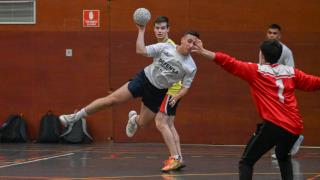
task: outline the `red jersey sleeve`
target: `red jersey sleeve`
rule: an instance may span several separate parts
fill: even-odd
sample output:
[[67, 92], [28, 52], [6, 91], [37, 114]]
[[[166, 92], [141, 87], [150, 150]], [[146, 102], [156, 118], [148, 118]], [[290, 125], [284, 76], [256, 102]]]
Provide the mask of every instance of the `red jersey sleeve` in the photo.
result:
[[219, 65], [224, 69], [234, 75], [249, 82], [253, 80], [257, 75], [258, 65], [253, 63], [240, 61], [234, 58], [235, 57], [230, 57], [229, 55], [219, 52], [217, 52], [215, 58], [215, 62]]
[[320, 77], [318, 77], [311, 75], [305, 73], [300, 70], [296, 69], [295, 70], [295, 81], [297, 89], [305, 91], [311, 91], [320, 90]]

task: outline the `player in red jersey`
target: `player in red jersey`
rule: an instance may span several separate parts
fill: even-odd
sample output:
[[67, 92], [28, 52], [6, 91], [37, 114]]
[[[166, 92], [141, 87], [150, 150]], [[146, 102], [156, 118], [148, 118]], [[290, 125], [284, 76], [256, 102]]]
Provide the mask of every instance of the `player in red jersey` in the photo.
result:
[[277, 63], [282, 53], [282, 45], [276, 40], [266, 40], [259, 46], [262, 53], [262, 64], [258, 64], [240, 61], [226, 54], [218, 52], [212, 52], [203, 48], [202, 42], [198, 40], [192, 51], [198, 53], [220, 65], [224, 69], [230, 73], [248, 82], [250, 87], [251, 94], [253, 98], [259, 114], [263, 120], [263, 123], [259, 124], [256, 131], [251, 138], [246, 147], [239, 162], [240, 180], [252, 180], [253, 168], [254, 164], [268, 151], [275, 146], [276, 155], [280, 168], [282, 179], [289, 180], [293, 180], [293, 175], [290, 151], [299, 136], [303, 128], [301, 116], [297, 106], [297, 101], [294, 93], [296, 89], [308, 91], [320, 90], [320, 77], [312, 76], [292, 67], [283, 65]]

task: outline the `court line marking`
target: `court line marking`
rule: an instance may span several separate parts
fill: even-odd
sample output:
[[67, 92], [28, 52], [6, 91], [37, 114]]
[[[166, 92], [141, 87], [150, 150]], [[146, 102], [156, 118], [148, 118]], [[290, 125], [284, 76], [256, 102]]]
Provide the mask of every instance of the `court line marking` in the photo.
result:
[[[245, 144], [243, 145], [222, 145], [206, 144], [180, 144], [183, 146], [202, 146], [217, 147], [243, 147], [247, 146]], [[320, 146], [300, 146], [300, 148], [313, 149], [320, 149]]]
[[68, 154], [63, 154], [52, 156], [47, 157], [43, 158], [40, 158], [32, 160], [21, 162], [9, 164], [0, 166], [0, 169], [3, 168], [14, 166], [25, 164], [36, 162], [41, 161], [52, 159], [60, 157], [69, 156], [75, 154], [73, 153], [66, 153]]
[[[23, 179], [27, 178], [40, 179], [48, 179], [63, 180], [67, 179], [80, 180], [85, 180], [104, 179], [119, 179], [126, 178], [124, 179], [135, 178], [143, 178], [162, 177], [182, 177], [201, 176], [238, 176], [238, 173], [234, 173], [230, 172], [231, 173], [207, 173], [199, 174], [195, 173], [189, 174], [159, 174], [155, 175], [129, 176], [112, 176], [92, 177], [82, 177], [84, 178], [78, 177], [80, 178], [72, 177], [53, 177], [47, 176], [49, 177], [37, 176], [23, 176], [25, 177], [17, 176], [0, 176], [0, 178], [4, 178]], [[280, 175], [280, 173], [265, 173], [262, 172], [258, 173], [254, 173], [254, 175]], [[318, 173], [301, 173], [299, 174], [308, 175], [315, 175]]]
[[[235, 173], [229, 172], [231, 173], [207, 173], [199, 174], [195, 173], [189, 174], [168, 174], [152, 175], [134, 176], [118, 176], [100, 177], [96, 177], [78, 178], [73, 178], [71, 179], [80, 180], [99, 179], [119, 179], [126, 178], [143, 178], [160, 177], [183, 177], [200, 176], [237, 176], [238, 178], [239, 172]], [[254, 173], [254, 175], [280, 175], [280, 173]], [[314, 175], [317, 173], [302, 173], [300, 174], [307, 175]]]
[[[111, 147], [107, 145], [107, 146], [98, 147], [98, 149], [94, 147], [90, 146], [90, 147], [81, 148], [77, 150], [71, 150], [71, 152], [80, 151], [86, 152], [88, 151], [93, 152], [97, 152], [97, 153], [101, 152], [105, 153], [106, 151], [115, 150], [119, 150], [118, 153], [128, 153], [132, 154], [145, 153], [146, 151], [139, 148], [135, 150], [129, 150], [131, 151], [124, 150], [120, 150], [123, 148], [113, 147], [111, 149]], [[187, 146], [214, 147], [244, 147], [247, 145], [224, 145], [204, 144], [182, 144], [182, 146]], [[41, 152], [48, 151], [56, 151], [51, 147], [48, 149], [19, 149], [20, 152], [21, 151], [32, 151], [30, 152], [39, 151], [43, 151]], [[302, 146], [299, 148], [304, 149], [320, 149], [320, 146]], [[19, 150], [14, 150], [5, 148], [0, 148], [0, 151], [7, 151], [5, 150], [12, 151], [18, 151]], [[189, 151], [187, 151], [183, 154], [194, 154], [195, 152], [194, 152], [191, 150]], [[206, 154], [210, 154], [210, 153], [206, 151], [202, 151], [200, 154]], [[70, 150], [68, 149], [63, 149], [62, 151], [70, 152]], [[151, 154], [159, 154], [159, 152], [151, 152]], [[151, 144], [155, 144], [157, 145], [159, 143], [149, 143]], [[238, 155], [240, 154], [234, 153], [234, 155]], [[141, 143], [137, 143], [138, 145]], [[200, 153], [198, 152], [195, 153], [199, 153], [198, 154]]]
[[36, 152], [40, 151], [43, 152], [48, 151], [53, 152], [51, 151], [58, 152], [56, 151], [63, 152], [74, 152], [87, 151], [91, 151], [91, 149], [95, 148], [93, 147], [87, 147], [83, 148], [75, 149], [70, 150], [70, 148], [62, 149], [57, 150], [57, 148], [58, 148], [60, 147], [55, 147], [50, 149], [46, 148], [48, 149], [45, 148], [41, 149], [42, 148], [36, 149], [16, 149], [4, 148], [0, 148], [0, 151], [8, 151], [13, 152], [17, 151], [22, 152]]
[[320, 174], [318, 174], [314, 176], [307, 179], [305, 180], [316, 180], [317, 177], [317, 180], [319, 176], [320, 178]]

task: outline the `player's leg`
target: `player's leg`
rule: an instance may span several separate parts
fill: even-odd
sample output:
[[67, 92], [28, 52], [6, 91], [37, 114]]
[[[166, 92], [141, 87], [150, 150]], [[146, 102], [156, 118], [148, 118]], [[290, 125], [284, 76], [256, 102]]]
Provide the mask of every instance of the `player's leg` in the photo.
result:
[[138, 115], [136, 111], [132, 110], [129, 112], [128, 117], [129, 118], [128, 121], [126, 128], [126, 133], [128, 137], [133, 137], [136, 132], [138, 128], [138, 126], [143, 127], [147, 126], [155, 117], [157, 115], [147, 107], [142, 103], [141, 102], [140, 115]]
[[174, 138], [175, 146], [180, 157], [180, 161], [183, 162], [183, 158], [182, 156], [181, 149], [180, 138], [178, 133], [174, 125], [175, 116], [171, 116], [170, 114], [168, 124], [170, 129], [172, 133]]
[[173, 156], [179, 156], [179, 154], [176, 147], [174, 139], [174, 137], [168, 124], [169, 118], [170, 117], [161, 112], [158, 112], [155, 119], [157, 129], [159, 130], [162, 135], [167, 146], [170, 152], [170, 155]]
[[[298, 152], [302, 143], [304, 139], [304, 136], [303, 135], [299, 135], [299, 137], [296, 141], [292, 148], [290, 154], [292, 155], [290, 156], [295, 156]], [[275, 159], [277, 158], [276, 155], [275, 151], [273, 148], [271, 157]]]
[[[130, 83], [133, 85], [129, 87], [135, 87], [135, 84], [139, 83], [139, 93], [132, 93], [134, 94], [138, 94], [142, 99], [141, 107], [140, 111], [140, 115], [139, 115], [134, 111], [130, 111], [129, 113], [129, 117], [128, 122], [126, 128], [126, 132], [128, 137], [132, 137], [135, 133], [137, 129], [138, 125], [142, 127], [146, 126], [152, 120], [153, 120], [157, 112], [159, 111], [161, 103], [167, 91], [167, 89], [159, 89], [154, 86], [150, 83], [148, 79], [145, 75], [143, 71], [140, 76], [139, 81], [136, 82], [138, 83]], [[136, 90], [134, 90], [130, 92], [134, 92]], [[133, 88], [131, 89], [135, 89], [137, 88]], [[138, 96], [133, 96], [136, 97]]]
[[164, 162], [164, 166], [161, 170], [165, 172], [178, 169], [181, 166], [180, 157], [176, 147], [175, 140], [168, 123], [169, 119], [169, 116], [161, 112], [158, 112], [155, 119], [157, 129], [159, 130], [162, 135], [166, 145], [167, 145], [168, 149], [169, 149], [170, 155], [169, 159]]
[[176, 103], [174, 107], [171, 106], [169, 102], [170, 102], [171, 95], [169, 95], [167, 94], [162, 101], [159, 112], [158, 112], [155, 120], [156, 122], [156, 126], [157, 128], [161, 133], [168, 148], [170, 152], [170, 156], [175, 158], [178, 159], [180, 158], [178, 150], [176, 146], [175, 139], [174, 135], [171, 129], [172, 125], [172, 124], [170, 121], [170, 115], [174, 115], [176, 111], [176, 107], [179, 103], [179, 101]]
[[241, 159], [239, 163], [239, 179], [242, 180], [252, 179], [253, 171], [253, 166], [255, 165], [256, 161], [260, 159], [262, 155], [266, 153], [268, 151], [275, 145], [276, 141], [276, 133], [275, 131], [276, 127], [270, 123], [266, 122], [262, 122], [264, 123], [258, 124], [256, 132], [253, 134], [244, 151], [242, 155]]
[[156, 115], [157, 114], [152, 111], [142, 103], [141, 104], [140, 113], [141, 114], [136, 117], [136, 121], [140, 128], [141, 127], [145, 127], [151, 122], [155, 119]]
[[178, 102], [177, 101], [173, 107], [169, 104], [169, 101], [171, 97], [172, 96], [168, 95], [169, 97], [166, 103], [168, 104], [164, 107], [162, 105], [160, 111], [163, 112], [169, 116], [168, 123], [168, 127], [169, 125], [170, 130], [173, 135], [174, 140], [176, 149], [179, 155], [179, 159], [182, 164], [182, 162], [183, 160], [181, 151], [180, 138], [178, 133], [174, 125], [174, 120], [176, 115], [176, 111], [180, 103], [180, 99]]
[[177, 147], [175, 134], [176, 136], [177, 134], [175, 130], [176, 135], [172, 130], [172, 125], [173, 127], [172, 119], [171, 115], [175, 115], [177, 104], [178, 106], [179, 100], [173, 108], [169, 103], [169, 101], [171, 97], [170, 95], [166, 95], [166, 96], [163, 100], [160, 108], [160, 112], [157, 114], [156, 119], [156, 124], [158, 129], [161, 133], [163, 136], [165, 142], [170, 152], [170, 156], [168, 160], [166, 160], [164, 164], [165, 164], [161, 171], [164, 171], [175, 170], [180, 168], [182, 164], [181, 161], [181, 153], [179, 153], [179, 149]]
[[88, 115], [90, 115], [105, 108], [113, 106], [124, 102], [128, 100], [134, 98], [128, 89], [128, 82], [121, 87], [115, 91], [111, 94], [105, 97], [97, 99], [92, 102], [84, 108], [83, 108], [79, 111], [77, 113], [66, 115], [62, 115], [59, 117], [62, 123], [66, 126], [77, 121], [78, 120]]
[[299, 136], [298, 135], [294, 135], [282, 129], [280, 129], [282, 135], [279, 138], [279, 140], [277, 144], [276, 145], [275, 151], [278, 162], [279, 165], [282, 178], [282, 179], [291, 180], [293, 179], [293, 174], [292, 163], [291, 158], [290, 151], [295, 143]]
[[182, 165], [178, 168], [181, 169], [186, 167], [186, 165], [184, 159], [182, 155], [180, 140], [180, 137], [174, 125], [174, 122], [175, 116], [169, 116], [169, 126], [174, 137], [174, 138], [176, 149], [179, 155], [179, 160], [181, 164]]

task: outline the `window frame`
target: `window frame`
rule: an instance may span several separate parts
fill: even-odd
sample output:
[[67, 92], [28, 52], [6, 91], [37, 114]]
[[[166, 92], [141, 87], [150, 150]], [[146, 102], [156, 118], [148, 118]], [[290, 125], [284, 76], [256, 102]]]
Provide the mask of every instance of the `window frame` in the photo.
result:
[[10, 24], [14, 25], [15, 24], [19, 25], [20, 24], [36, 24], [36, 0], [14, 0], [10, 1], [6, 0], [7, 1], [0, 1], [0, 5], [2, 3], [22, 3], [33, 2], [33, 21], [27, 22], [14, 22], [10, 21], [6, 22], [1, 22], [0, 20], [0, 25]]

